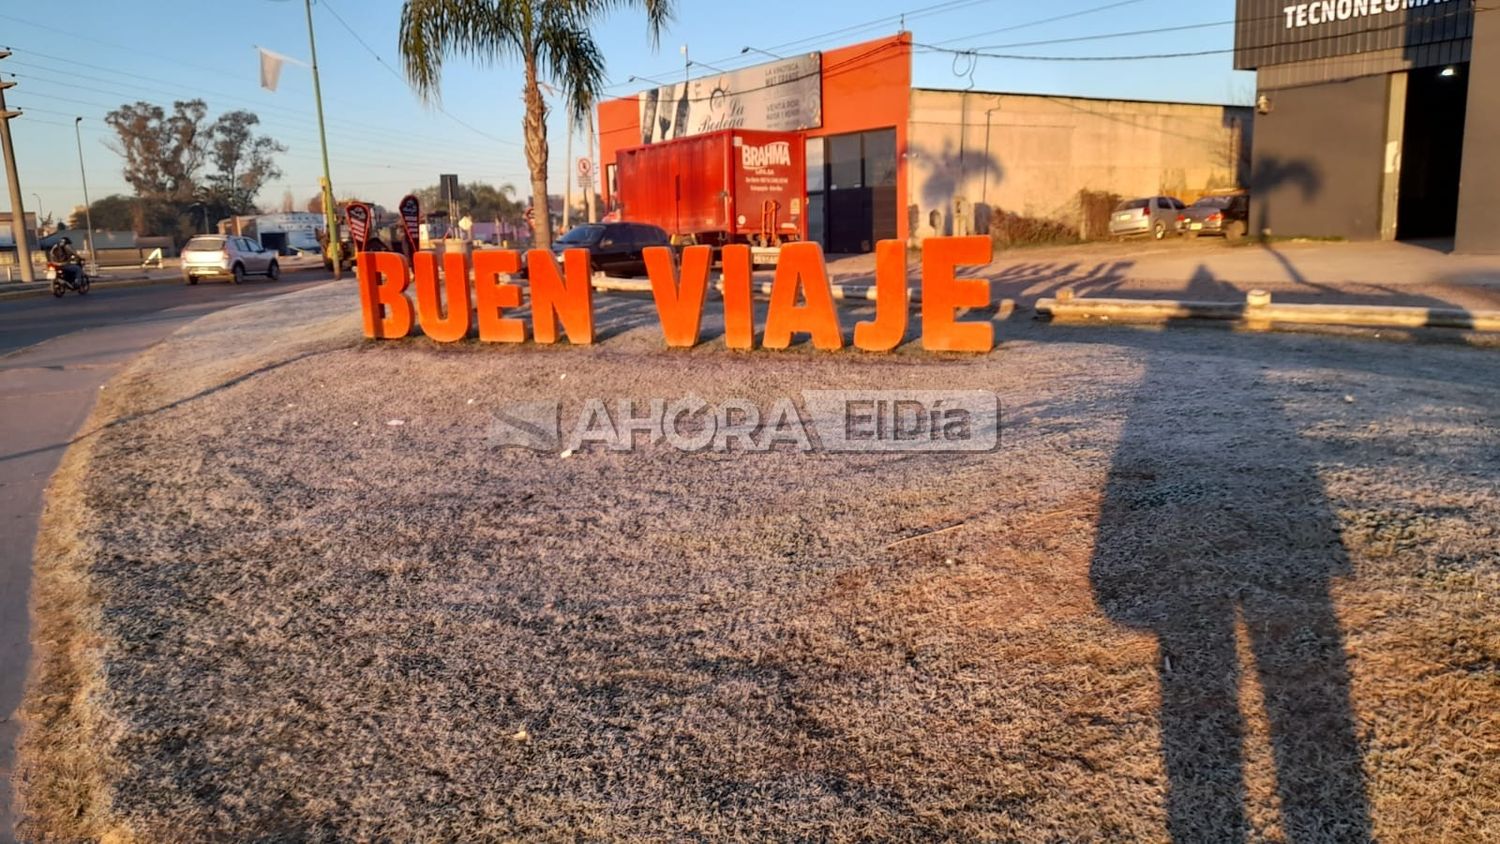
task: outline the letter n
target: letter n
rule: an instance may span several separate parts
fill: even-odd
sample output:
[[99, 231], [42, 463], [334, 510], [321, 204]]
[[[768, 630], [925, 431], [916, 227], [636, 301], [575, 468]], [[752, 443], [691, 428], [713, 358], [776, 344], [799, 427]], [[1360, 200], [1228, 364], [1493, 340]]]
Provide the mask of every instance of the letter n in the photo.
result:
[[559, 321], [571, 344], [587, 345], [594, 342], [591, 275], [588, 252], [583, 249], [569, 249], [564, 254], [563, 274], [559, 275], [557, 263], [549, 251], [533, 249], [528, 252], [528, 265], [534, 340], [538, 343], [549, 344], [557, 342]]

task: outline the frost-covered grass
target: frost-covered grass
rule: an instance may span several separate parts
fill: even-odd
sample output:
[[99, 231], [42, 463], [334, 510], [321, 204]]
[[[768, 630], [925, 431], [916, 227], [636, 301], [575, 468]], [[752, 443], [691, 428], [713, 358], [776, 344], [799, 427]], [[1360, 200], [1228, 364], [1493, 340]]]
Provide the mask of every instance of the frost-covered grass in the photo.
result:
[[[358, 342], [349, 294], [323, 289], [220, 313], [192, 325], [116, 380], [54, 483], [39, 549], [36, 618], [39, 659], [25, 708], [23, 835], [53, 841], [639, 839], [1361, 840], [1493, 840], [1500, 836], [1500, 367], [1492, 350], [1369, 339], [1000, 324], [1001, 347], [987, 357], [723, 351], [715, 335], [692, 352], [662, 350], [648, 301], [601, 299], [605, 340], [589, 349]], [[507, 401], [628, 397], [778, 398], [823, 387], [991, 389], [1003, 397], [1003, 446], [983, 455], [686, 454], [662, 447], [561, 455], [495, 447], [486, 436], [494, 408]]]

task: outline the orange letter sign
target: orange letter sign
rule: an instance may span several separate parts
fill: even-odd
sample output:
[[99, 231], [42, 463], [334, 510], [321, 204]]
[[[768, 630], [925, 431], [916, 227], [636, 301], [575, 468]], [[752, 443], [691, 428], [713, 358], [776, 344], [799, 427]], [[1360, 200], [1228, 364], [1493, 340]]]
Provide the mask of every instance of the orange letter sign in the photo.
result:
[[[782, 246], [771, 292], [762, 344], [765, 348], [782, 349], [789, 347], [793, 333], [810, 332], [814, 347], [824, 350], [836, 350], [842, 347], [843, 341], [820, 245], [814, 241], [797, 241]], [[806, 305], [796, 305], [799, 287], [804, 291]]]
[[[437, 342], [455, 342], [467, 336], [470, 324], [470, 308], [467, 278], [467, 267], [462, 252], [444, 253], [444, 266], [443, 293], [439, 293], [436, 255], [432, 252], [424, 251], [412, 255], [419, 325], [425, 335]], [[447, 315], [442, 314], [442, 305], [446, 305]]]
[[356, 259], [365, 337], [373, 338], [398, 338], [408, 336], [413, 326], [413, 308], [404, 294], [410, 280], [406, 259], [398, 253], [384, 252], [359, 252]]
[[500, 274], [515, 276], [520, 270], [519, 254], [511, 250], [481, 250], [473, 254], [475, 294], [479, 337], [482, 342], [498, 342], [517, 343], [524, 342], [526, 335], [524, 321], [501, 316], [504, 309], [521, 307], [521, 289], [518, 285], [500, 282]]
[[528, 263], [534, 338], [537, 343], [548, 344], [557, 342], [559, 319], [572, 344], [592, 344], [594, 339], [591, 274], [587, 249], [567, 249], [564, 254], [564, 272], [560, 277], [555, 259], [549, 251], [535, 249], [528, 251]]
[[879, 352], [890, 351], [899, 345], [904, 338], [908, 321], [909, 298], [906, 277], [905, 244], [898, 240], [881, 240], [876, 246], [876, 319], [857, 323], [854, 330], [854, 343], [860, 349]]
[[752, 260], [749, 246], [744, 244], [730, 244], [722, 248], [722, 259], [724, 337], [726, 347], [733, 349], [754, 349], [753, 309], [751, 291], [752, 273]]
[[922, 344], [925, 349], [936, 351], [989, 352], [993, 346], [993, 325], [989, 322], [959, 322], [956, 318], [958, 309], [983, 307], [990, 304], [990, 288], [987, 280], [957, 280], [954, 270], [958, 265], [986, 265], [992, 258], [992, 242], [987, 236], [930, 237], [923, 242], [922, 305]]
[[694, 245], [684, 249], [680, 287], [671, 249], [667, 247], [649, 247], [644, 250], [644, 257], [665, 341], [669, 347], [692, 347], [698, 343], [712, 249], [706, 245]]

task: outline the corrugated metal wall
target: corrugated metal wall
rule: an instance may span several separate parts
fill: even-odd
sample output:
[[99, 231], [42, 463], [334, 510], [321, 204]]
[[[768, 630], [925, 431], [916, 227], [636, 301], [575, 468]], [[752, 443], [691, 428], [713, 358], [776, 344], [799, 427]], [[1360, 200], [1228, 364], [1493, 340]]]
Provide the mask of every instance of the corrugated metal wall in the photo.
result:
[[[1466, 40], [1472, 36], [1474, 0], [1312, 0], [1303, 3], [1286, 0], [1241, 0], [1237, 6], [1235, 68], [1252, 69], [1338, 57], [1395, 50], [1409, 53], [1407, 67], [1427, 66], [1449, 60], [1443, 52], [1424, 48]], [[1406, 9], [1407, 3], [1423, 3]]]
[[1463, 63], [1470, 60], [1471, 41], [1467, 39], [1422, 45], [1414, 48], [1396, 48], [1372, 52], [1263, 67], [1258, 71], [1257, 84], [1262, 91], [1273, 90], [1407, 70], [1414, 68]]

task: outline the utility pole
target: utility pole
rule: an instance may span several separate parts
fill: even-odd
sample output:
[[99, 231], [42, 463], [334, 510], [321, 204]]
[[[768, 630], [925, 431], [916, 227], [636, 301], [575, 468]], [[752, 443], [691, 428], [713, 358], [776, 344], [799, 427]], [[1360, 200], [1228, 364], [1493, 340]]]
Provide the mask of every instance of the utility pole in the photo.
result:
[[[568, 171], [565, 178], [565, 194], [561, 228], [564, 234], [568, 231], [569, 227], [573, 194], [573, 184], [576, 174]], [[575, 118], [573, 110], [569, 106], [568, 113], [568, 126], [565, 155], [568, 170], [574, 170], [573, 147], [573, 136], [575, 132]]]
[[[0, 147], [3, 151], [4, 164], [8, 181], [11, 206], [11, 228], [14, 235], [22, 284], [34, 282], [31, 251], [26, 226], [25, 213], [10, 129], [11, 118], [20, 116], [21, 112], [7, 110], [3, 92], [17, 83], [6, 81], [0, 83]], [[0, 61], [12, 55], [10, 50], [0, 50]]]
[[[593, 223], [598, 222], [596, 199], [598, 192], [596, 183], [600, 177], [599, 168], [603, 166], [601, 161], [599, 164], [591, 169], [591, 178], [585, 189], [587, 193], [588, 222]], [[594, 124], [594, 104], [591, 102], [588, 114], [587, 128], [588, 138], [588, 153], [591, 163], [595, 161], [596, 143]]]
[[336, 211], [334, 205], [325, 128], [311, 6], [311, 0], [305, 0], [310, 50], [311, 68], [317, 113], [323, 168], [323, 176], [321, 183], [326, 230], [328, 234], [328, 254], [332, 263], [333, 276], [337, 281], [341, 276], [341, 244], [339, 235]]
[[97, 257], [94, 245], [94, 232], [91, 215], [91, 204], [89, 198], [87, 186], [80, 126], [83, 118], [80, 116], [75, 118], [75, 137], [77, 141], [85, 209], [85, 220], [87, 228], [86, 238], [89, 255], [89, 262], [97, 267]]

